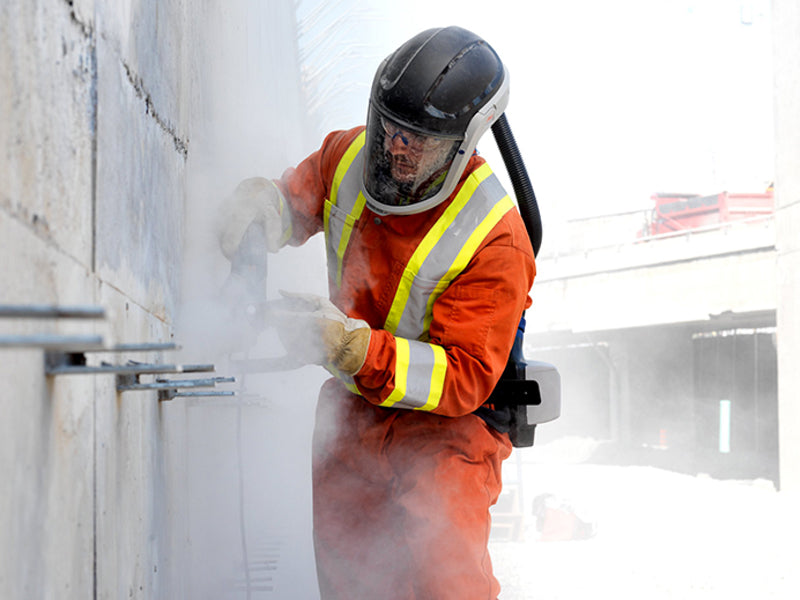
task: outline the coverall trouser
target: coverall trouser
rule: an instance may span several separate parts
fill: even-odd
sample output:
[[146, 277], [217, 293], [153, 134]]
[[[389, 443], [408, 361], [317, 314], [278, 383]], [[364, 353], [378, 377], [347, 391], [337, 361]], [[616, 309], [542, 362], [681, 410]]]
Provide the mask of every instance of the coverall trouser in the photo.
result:
[[493, 574], [487, 546], [490, 532], [489, 507], [495, 503], [501, 490], [501, 463], [512, 451], [508, 437], [491, 429], [477, 415], [450, 418], [417, 411], [379, 408], [349, 393], [333, 379], [324, 385], [319, 401], [314, 436], [313, 483], [314, 541], [320, 590], [323, 600], [493, 600], [501, 589]]

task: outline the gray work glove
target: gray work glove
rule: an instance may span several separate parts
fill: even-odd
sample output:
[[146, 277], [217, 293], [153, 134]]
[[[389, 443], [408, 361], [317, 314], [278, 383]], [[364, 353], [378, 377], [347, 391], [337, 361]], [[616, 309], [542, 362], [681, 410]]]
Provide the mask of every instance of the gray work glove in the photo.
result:
[[263, 178], [258, 177], [243, 180], [237, 187], [232, 195], [222, 204], [218, 218], [218, 238], [222, 252], [229, 260], [233, 260], [246, 233], [251, 224], [257, 224], [263, 232], [267, 251], [274, 253], [287, 241], [291, 234], [291, 219], [288, 207], [277, 186], [273, 181]]

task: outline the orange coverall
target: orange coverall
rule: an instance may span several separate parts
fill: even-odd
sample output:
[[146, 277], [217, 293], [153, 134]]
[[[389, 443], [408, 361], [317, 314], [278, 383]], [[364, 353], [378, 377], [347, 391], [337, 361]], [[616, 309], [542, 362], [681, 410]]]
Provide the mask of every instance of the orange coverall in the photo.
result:
[[[447, 201], [423, 213], [403, 216], [377, 215], [366, 207], [353, 231], [345, 257], [340, 287], [329, 277], [331, 300], [349, 316], [367, 321], [373, 329], [365, 362], [354, 378], [361, 396], [351, 393], [336, 377], [327, 381], [319, 394], [313, 443], [313, 488], [314, 542], [320, 588], [323, 600], [494, 599], [499, 592], [487, 548], [490, 529], [489, 507], [495, 503], [501, 489], [501, 463], [511, 452], [510, 437], [488, 426], [474, 411], [488, 398], [504, 368], [534, 279], [535, 267], [531, 245], [518, 211], [508, 211], [480, 244], [468, 265], [435, 302], [427, 342], [443, 347], [448, 364], [440, 403], [431, 411], [378, 407], [394, 389], [396, 338], [382, 328], [404, 268], [421, 239], [458, 192], [466, 176], [485, 162], [475, 154], [470, 161], [458, 187]], [[362, 128], [330, 133], [320, 148], [295, 168], [287, 169], [278, 184], [291, 208], [293, 229], [289, 245], [299, 245], [323, 229], [323, 205], [330, 192], [335, 170], [347, 148]]]

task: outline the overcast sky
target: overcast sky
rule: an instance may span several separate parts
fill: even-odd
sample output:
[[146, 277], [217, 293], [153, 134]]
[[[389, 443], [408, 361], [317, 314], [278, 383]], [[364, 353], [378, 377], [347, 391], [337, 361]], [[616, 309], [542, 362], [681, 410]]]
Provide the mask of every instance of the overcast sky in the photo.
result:
[[[772, 77], [769, 0], [589, 0], [477, 1], [407, 0], [398, 3], [303, 0], [300, 10], [301, 19], [321, 4], [329, 7], [316, 27], [299, 41], [307, 44], [324, 25], [337, 43], [316, 43], [320, 51], [309, 55], [310, 64], [323, 65], [344, 92], [329, 94], [323, 121], [324, 129], [347, 127], [363, 121], [371, 78], [381, 59], [417, 32], [429, 27], [457, 24], [478, 33], [496, 48], [511, 74], [511, 97], [507, 115], [523, 155], [545, 216], [557, 220], [649, 208], [652, 192], [714, 193], [720, 191], [762, 191], [773, 178]], [[477, 147], [501, 171], [490, 134]]]

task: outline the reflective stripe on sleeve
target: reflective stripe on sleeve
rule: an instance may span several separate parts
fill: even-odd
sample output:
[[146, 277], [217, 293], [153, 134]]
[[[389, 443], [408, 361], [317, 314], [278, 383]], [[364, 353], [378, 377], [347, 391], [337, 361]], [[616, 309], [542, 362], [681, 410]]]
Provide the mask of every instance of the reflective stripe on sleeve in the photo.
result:
[[442, 394], [447, 367], [447, 359], [445, 351], [441, 346], [396, 337], [395, 387], [388, 397], [380, 406], [430, 411], [438, 407]]

